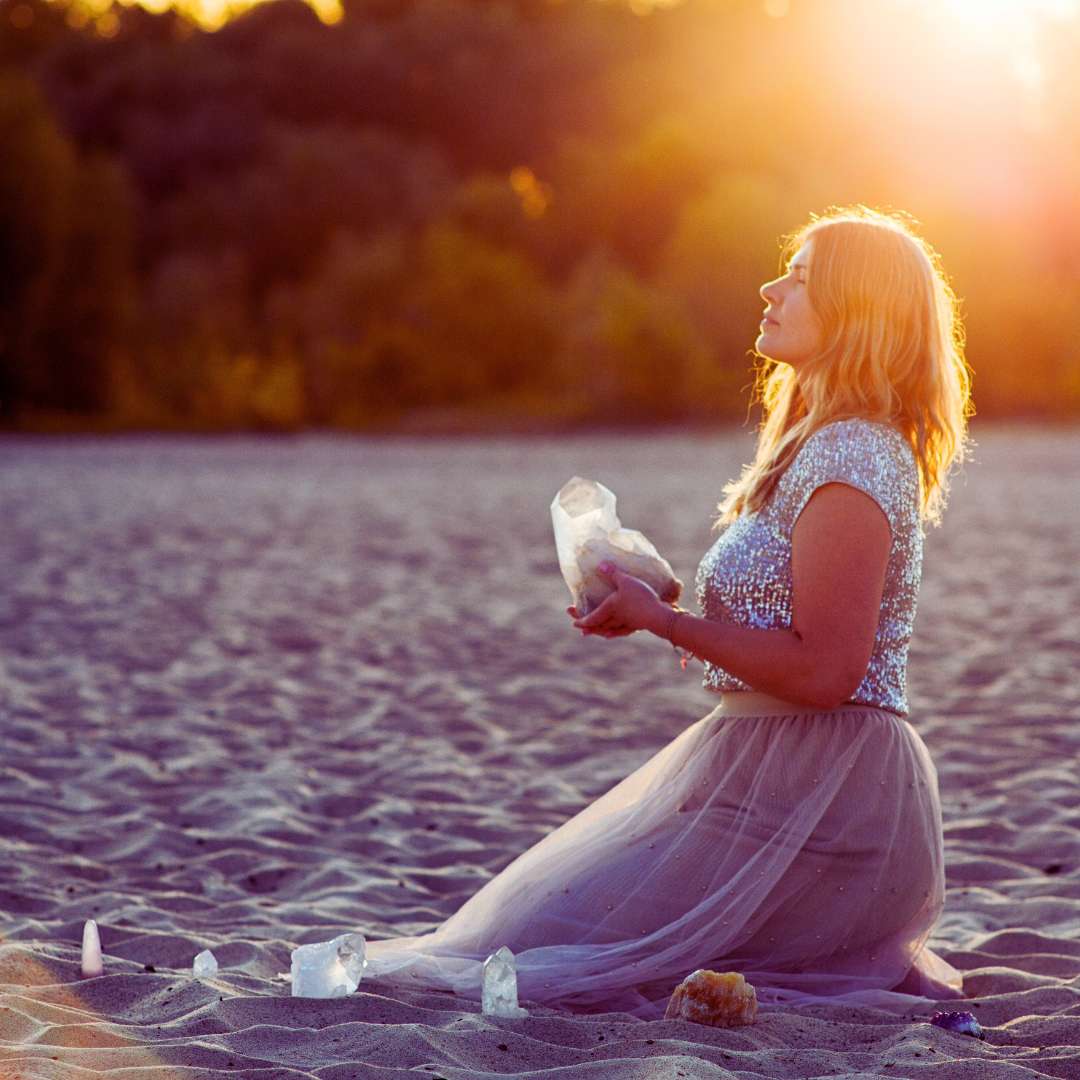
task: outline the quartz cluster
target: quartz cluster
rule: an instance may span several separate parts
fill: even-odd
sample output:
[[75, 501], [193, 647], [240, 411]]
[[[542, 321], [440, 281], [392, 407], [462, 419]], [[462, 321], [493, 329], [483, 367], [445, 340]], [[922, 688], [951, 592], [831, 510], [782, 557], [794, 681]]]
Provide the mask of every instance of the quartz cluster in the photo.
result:
[[667, 603], [675, 603], [681, 595], [682, 583], [675, 576], [671, 566], [640, 531], [622, 528], [615, 511], [616, 497], [608, 488], [596, 481], [574, 476], [557, 493], [551, 505], [551, 513], [560, 568], [572, 596], [577, 615], [582, 618], [598, 607], [614, 590], [613, 584], [598, 572], [599, 563], [609, 561], [627, 573], [645, 582]]
[[291, 994], [296, 997], [325, 998], [343, 997], [354, 992], [357, 988], [367, 965], [365, 937], [359, 933], [346, 933], [328, 941], [299, 946], [291, 952]]

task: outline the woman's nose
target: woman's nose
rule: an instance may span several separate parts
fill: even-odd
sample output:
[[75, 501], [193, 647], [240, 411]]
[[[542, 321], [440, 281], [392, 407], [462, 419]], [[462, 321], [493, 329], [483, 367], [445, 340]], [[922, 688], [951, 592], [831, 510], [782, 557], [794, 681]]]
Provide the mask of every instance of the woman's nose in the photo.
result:
[[764, 301], [771, 303], [776, 303], [776, 293], [774, 288], [777, 283], [776, 278], [774, 280], [766, 283], [761, 286], [759, 290], [759, 294]]

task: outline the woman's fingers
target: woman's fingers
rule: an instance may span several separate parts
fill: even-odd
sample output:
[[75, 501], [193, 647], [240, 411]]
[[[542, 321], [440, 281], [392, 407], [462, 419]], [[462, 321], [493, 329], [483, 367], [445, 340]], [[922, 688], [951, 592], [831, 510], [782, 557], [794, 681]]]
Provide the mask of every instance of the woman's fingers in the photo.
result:
[[[627, 636], [635, 632], [636, 629], [622, 626], [616, 627], [609, 623], [578, 627], [583, 636], [595, 635], [605, 637], [616, 637]], [[566, 609], [568, 615], [575, 619], [579, 618], [575, 605], [570, 605]]]
[[594, 610], [587, 615], [574, 622], [576, 626], [593, 629], [607, 625], [615, 613], [615, 602], [613, 598], [614, 594], [606, 599]]
[[582, 630], [583, 635], [594, 635], [607, 638], [627, 636], [635, 632], [635, 628], [623, 627], [606, 626], [602, 627], [597, 627]]

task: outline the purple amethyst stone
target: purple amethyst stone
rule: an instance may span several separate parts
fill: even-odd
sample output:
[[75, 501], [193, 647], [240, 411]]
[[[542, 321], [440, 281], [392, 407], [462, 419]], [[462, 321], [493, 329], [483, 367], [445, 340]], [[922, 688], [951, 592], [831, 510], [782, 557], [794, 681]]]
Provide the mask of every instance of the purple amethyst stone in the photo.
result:
[[981, 1039], [986, 1038], [978, 1021], [971, 1012], [963, 1011], [939, 1012], [930, 1017], [930, 1023], [952, 1032], [960, 1034], [966, 1034]]

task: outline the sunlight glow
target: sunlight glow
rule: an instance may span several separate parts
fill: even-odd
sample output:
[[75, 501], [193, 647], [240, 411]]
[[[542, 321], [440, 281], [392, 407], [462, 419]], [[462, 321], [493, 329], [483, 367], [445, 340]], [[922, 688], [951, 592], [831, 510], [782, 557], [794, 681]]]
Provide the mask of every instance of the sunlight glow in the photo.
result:
[[965, 48], [1000, 55], [1033, 108], [1032, 120], [1040, 124], [1045, 75], [1040, 58], [1039, 36], [1052, 21], [1080, 18], [1080, 0], [917, 0], [932, 11], [937, 25]]
[[973, 37], [984, 44], [996, 44], [1003, 47], [1012, 45], [1024, 47], [1030, 43], [1034, 27], [1049, 20], [1073, 18], [1080, 14], [1080, 0], [922, 0], [943, 23], [953, 23], [953, 28]]
[[[909, 0], [931, 10], [940, 23], [987, 46], [1014, 44], [1023, 56], [1020, 66], [1025, 81], [1030, 82], [1033, 62], [1026, 40], [1030, 37], [1033, 19], [1080, 17], [1080, 0]], [[70, 10], [83, 12], [69, 16], [69, 21], [83, 25], [92, 20], [102, 33], [115, 29], [112, 20], [100, 18], [114, 2], [124, 6], [138, 5], [157, 14], [173, 6], [205, 29], [216, 29], [229, 19], [258, 4], [263, 0], [74, 0]], [[626, 4], [636, 15], [647, 16], [658, 10], [681, 5], [685, 0], [606, 0]], [[337, 23], [344, 16], [340, 0], [305, 0], [325, 24]], [[761, 0], [761, 11], [768, 17], [781, 20], [791, 12], [791, 0]], [[548, 0], [554, 5], [566, 0]]]
[[[107, 37], [116, 33], [119, 21], [112, 9], [115, 5], [125, 7], [139, 6], [155, 14], [160, 14], [171, 8], [175, 8], [206, 30], [218, 29], [228, 20], [257, 5], [263, 0], [73, 0], [69, 5], [67, 22], [74, 27], [81, 27], [92, 21], [98, 34]], [[340, 0], [305, 0], [323, 23], [332, 24], [342, 20], [343, 11]]]
[[958, 17], [991, 24], [1014, 23], [1033, 14], [1046, 14], [1059, 17], [1067, 17], [1076, 14], [1078, 6], [1076, 0], [934, 0], [933, 6], [945, 13], [950, 13]]

